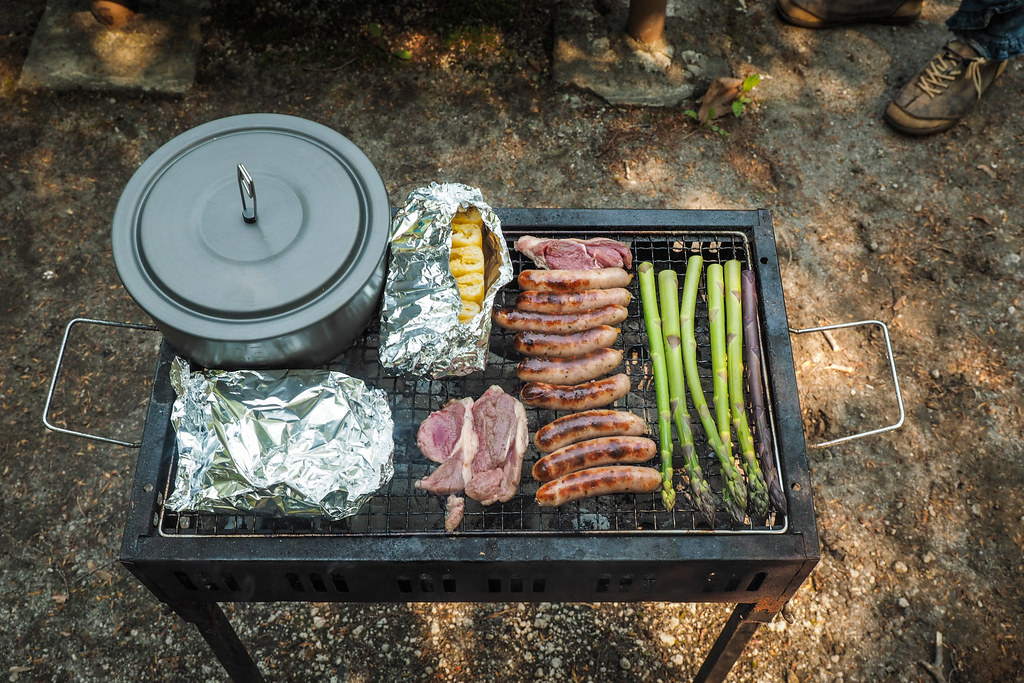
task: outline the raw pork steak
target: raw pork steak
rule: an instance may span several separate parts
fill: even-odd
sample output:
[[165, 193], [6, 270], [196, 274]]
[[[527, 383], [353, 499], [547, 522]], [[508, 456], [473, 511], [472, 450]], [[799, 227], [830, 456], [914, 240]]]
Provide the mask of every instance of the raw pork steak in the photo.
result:
[[525, 411], [521, 403], [497, 386], [492, 386], [475, 402], [469, 398], [449, 402], [445, 407], [429, 416], [419, 427], [417, 444], [425, 456], [442, 466], [414, 485], [418, 488], [440, 495], [449, 495], [465, 490], [465, 494], [485, 505], [509, 500], [516, 492], [521, 476], [522, 462], [527, 447], [528, 431]]
[[461, 492], [472, 476], [473, 460], [478, 449], [478, 439], [474, 427], [472, 411], [473, 399], [465, 398], [450, 401], [440, 410], [431, 414], [421, 423], [417, 437], [417, 445], [425, 457], [442, 465], [427, 477], [415, 483], [415, 487], [443, 495]]
[[515, 493], [520, 481], [523, 459], [527, 445], [528, 431], [525, 410], [518, 400], [504, 392], [500, 387], [492, 386], [473, 405], [474, 430], [478, 436], [479, 448], [473, 463], [473, 478], [467, 482], [465, 491], [467, 495], [485, 505], [509, 500]]
[[584, 240], [574, 238], [562, 239], [548, 239], [525, 235], [516, 242], [515, 249], [529, 258], [540, 268], [553, 269], [586, 270], [609, 267], [630, 269], [632, 262], [632, 255], [627, 245], [621, 242], [607, 238], [595, 238]]

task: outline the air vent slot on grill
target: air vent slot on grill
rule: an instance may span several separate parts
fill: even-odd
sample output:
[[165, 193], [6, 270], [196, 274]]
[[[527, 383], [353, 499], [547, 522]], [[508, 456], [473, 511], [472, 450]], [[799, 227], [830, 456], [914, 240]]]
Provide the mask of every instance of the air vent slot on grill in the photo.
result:
[[196, 586], [192, 581], [188, 575], [183, 572], [174, 572], [174, 576], [185, 589], [192, 591], [198, 590]]
[[[721, 575], [715, 572], [710, 572], [705, 580], [705, 584], [702, 590], [704, 593], [721, 592], [729, 593], [738, 591], [743, 584], [744, 578], [740, 575], [735, 574]], [[754, 575], [746, 585], [744, 590], [750, 592], [758, 591], [766, 578], [766, 573], [761, 572]]]
[[[529, 580], [521, 576], [514, 575], [507, 578], [496, 576], [486, 577], [485, 591], [492, 594], [509, 593], [525, 593], [528, 587], [534, 593], [543, 593], [546, 588], [546, 581], [544, 577], [535, 577]], [[434, 575], [424, 573], [414, 578], [402, 574], [395, 579], [399, 593], [433, 593], [438, 591], [438, 582]], [[440, 578], [440, 590], [445, 593], [452, 594], [457, 592], [457, 583], [454, 573], [443, 573]], [[338, 589], [348, 593], [347, 587]], [[336, 582], [342, 577], [334, 576]]]

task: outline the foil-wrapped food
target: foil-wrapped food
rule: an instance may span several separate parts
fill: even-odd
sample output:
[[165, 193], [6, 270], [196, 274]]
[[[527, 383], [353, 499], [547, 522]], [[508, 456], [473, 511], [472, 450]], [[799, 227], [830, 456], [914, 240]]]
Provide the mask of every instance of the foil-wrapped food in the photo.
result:
[[[493, 304], [497, 292], [514, 277], [511, 261], [498, 218], [491, 207], [484, 202], [480, 190], [466, 185], [431, 183], [410, 193], [404, 206], [393, 218], [391, 233], [391, 257], [382, 301], [379, 359], [382, 367], [391, 371], [425, 377], [461, 376], [486, 368]], [[478, 214], [481, 225], [479, 239], [467, 226]], [[481, 275], [469, 270], [480, 266]]]
[[314, 515], [336, 520], [356, 514], [362, 505], [393, 477], [393, 421], [386, 393], [344, 373], [321, 370], [248, 370], [192, 372], [186, 360], [174, 358], [169, 379], [177, 395], [170, 418], [176, 433], [178, 459], [174, 483], [165, 505], [171, 510], [284, 515]]

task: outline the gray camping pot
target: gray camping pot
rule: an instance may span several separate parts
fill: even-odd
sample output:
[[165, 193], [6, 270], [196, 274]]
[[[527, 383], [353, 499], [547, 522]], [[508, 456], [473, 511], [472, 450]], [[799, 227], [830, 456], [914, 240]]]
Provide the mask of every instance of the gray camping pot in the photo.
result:
[[350, 347], [377, 313], [385, 275], [390, 213], [386, 188], [371, 161], [351, 141], [326, 126], [297, 117], [272, 114], [249, 114], [214, 120], [183, 133], [162, 146], [139, 167], [125, 187], [113, 218], [112, 243], [115, 266], [126, 289], [179, 353], [205, 368], [310, 367], [325, 363]]

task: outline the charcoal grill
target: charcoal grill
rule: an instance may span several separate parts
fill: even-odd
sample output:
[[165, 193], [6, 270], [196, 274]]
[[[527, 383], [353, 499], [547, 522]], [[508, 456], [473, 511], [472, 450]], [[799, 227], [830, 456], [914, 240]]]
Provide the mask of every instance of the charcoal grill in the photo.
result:
[[[735, 608], [697, 675], [700, 680], [723, 680], [760, 623], [769, 622], [792, 596], [820, 558], [786, 313], [770, 216], [767, 211], [505, 209], [497, 211], [509, 242], [524, 233], [548, 236], [612, 236], [630, 242], [636, 259], [684, 272], [687, 256], [699, 251], [708, 263], [736, 258], [757, 274], [765, 381], [778, 464], [789, 505], [788, 515], [760, 524], [734, 525], [722, 509], [715, 529], [707, 528], [680, 494], [675, 511], [663, 511], [658, 493], [588, 500], [553, 509], [539, 508], [532, 500], [538, 484], [526, 473], [518, 494], [508, 503], [482, 507], [470, 500], [454, 539], [444, 531], [444, 500], [412, 487], [435, 466], [420, 455], [414, 443], [419, 422], [450, 398], [479, 395], [494, 382], [513, 393], [519, 389], [510, 334], [495, 327], [487, 370], [451, 380], [422, 380], [388, 375], [377, 362], [377, 327], [374, 323], [353, 347], [330, 365], [384, 389], [392, 399], [396, 443], [394, 479], [355, 516], [337, 523], [318, 518], [274, 519], [248, 515], [172, 512], [163, 506], [175, 468], [175, 440], [169, 417], [174, 395], [167, 375], [174, 351], [165, 343], [161, 349], [121, 549], [121, 561], [152, 593], [186, 620], [196, 624], [233, 680], [257, 680], [260, 673], [217, 603], [261, 601], [376, 602], [435, 601], [659, 601], [735, 603]], [[635, 390], [619, 404], [656, 424], [655, 399], [636, 280], [633, 300], [619, 340]], [[707, 316], [698, 305], [697, 329], [703, 383], [709, 392], [711, 377]], [[696, 447], [716, 493], [722, 489], [717, 466], [699, 427]], [[528, 408], [531, 433], [555, 414]], [[509, 304], [516, 293], [513, 284], [501, 295]], [[531, 448], [524, 466], [528, 470], [537, 455]]]

